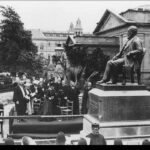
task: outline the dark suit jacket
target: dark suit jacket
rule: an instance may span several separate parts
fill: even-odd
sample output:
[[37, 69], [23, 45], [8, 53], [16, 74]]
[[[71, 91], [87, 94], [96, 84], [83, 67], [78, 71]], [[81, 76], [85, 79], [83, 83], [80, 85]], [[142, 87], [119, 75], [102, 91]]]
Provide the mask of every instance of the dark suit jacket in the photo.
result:
[[91, 138], [90, 139], [90, 145], [107, 145], [106, 141], [103, 135], [99, 134], [97, 135], [95, 135], [91, 133], [85, 137]]
[[26, 110], [26, 105], [28, 101], [26, 101], [28, 100], [23, 97], [23, 94], [20, 87], [18, 86], [20, 85], [17, 85], [14, 90], [13, 100], [16, 104], [17, 101], [20, 103], [15, 105], [17, 105], [17, 111], [19, 112], [20, 116], [22, 114], [23, 116]]

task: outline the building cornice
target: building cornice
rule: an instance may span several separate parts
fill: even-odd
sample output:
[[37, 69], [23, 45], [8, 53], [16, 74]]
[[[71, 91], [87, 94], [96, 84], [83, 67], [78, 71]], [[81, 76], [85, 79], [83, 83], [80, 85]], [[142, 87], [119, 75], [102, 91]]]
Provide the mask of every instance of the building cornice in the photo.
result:
[[80, 46], [92, 46], [90, 47], [94, 46], [93, 47], [97, 46], [108, 47], [114, 47], [119, 48], [119, 45], [113, 45], [99, 44], [87, 44], [81, 43], [77, 43], [75, 44], [69, 45], [69, 47]]
[[150, 23], [138, 23], [136, 22], [132, 23], [134, 22], [131, 23], [129, 22], [123, 25], [119, 26], [109, 29], [95, 33], [95, 35], [98, 35], [106, 33], [112, 31], [117, 30], [122, 28], [127, 27], [131, 25], [134, 25], [138, 27], [150, 27]]
[[66, 41], [67, 37], [64, 39], [52, 39], [48, 38], [50, 39], [37, 38], [32, 38], [33, 41], [37, 40], [38, 41]]

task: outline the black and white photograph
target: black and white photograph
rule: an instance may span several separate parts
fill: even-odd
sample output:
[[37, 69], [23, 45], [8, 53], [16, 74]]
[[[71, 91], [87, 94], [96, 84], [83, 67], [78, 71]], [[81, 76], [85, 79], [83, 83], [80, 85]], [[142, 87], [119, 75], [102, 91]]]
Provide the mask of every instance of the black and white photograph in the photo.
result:
[[1, 0], [0, 3], [0, 145], [88, 145], [150, 145], [150, 1], [138, 1], [134, 0], [128, 1], [88, 1], [84, 0], [80, 1], [66, 1], [61, 0], [55, 1], [47, 0], [23, 1]]

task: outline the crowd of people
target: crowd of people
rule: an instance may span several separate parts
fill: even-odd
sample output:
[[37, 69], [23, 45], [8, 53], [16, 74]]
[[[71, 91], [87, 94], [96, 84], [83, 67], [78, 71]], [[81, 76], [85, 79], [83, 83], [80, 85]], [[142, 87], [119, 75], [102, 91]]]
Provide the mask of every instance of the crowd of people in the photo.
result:
[[[99, 132], [100, 127], [99, 124], [95, 124], [97, 123], [93, 124], [92, 125], [92, 132], [89, 134], [85, 136], [87, 137], [79, 137], [81, 138], [76, 141], [76, 144], [70, 141], [68, 142], [64, 132], [60, 131], [57, 135], [56, 137], [55, 144], [49, 144], [52, 145], [108, 145], [107, 141], [106, 140], [103, 135]], [[35, 140], [30, 137], [26, 136], [22, 137], [21, 141], [21, 145], [38, 145]], [[8, 145], [15, 145], [15, 143], [13, 139], [11, 138], [7, 138], [6, 140], [5, 138], [5, 143], [3, 144]], [[114, 142], [113, 145], [124, 145], [122, 139], [118, 138], [116, 138], [115, 140], [114, 138]], [[150, 141], [148, 139], [144, 139], [141, 144], [142, 145], [150, 145]]]
[[62, 114], [58, 106], [66, 106], [68, 101], [71, 101], [73, 104], [73, 111], [72, 109], [74, 115], [82, 113], [82, 114], [86, 114], [88, 110], [88, 91], [91, 89], [92, 85], [90, 82], [86, 83], [83, 92], [82, 106], [80, 111], [79, 108], [79, 95], [81, 92], [80, 90], [73, 81], [68, 82], [59, 77], [54, 76], [54, 74], [50, 75], [49, 79], [45, 79], [41, 78], [37, 79], [34, 76], [30, 79], [27, 78], [27, 74], [26, 73], [22, 73], [21, 75], [16, 76], [16, 78], [14, 82], [14, 90], [13, 101], [15, 104], [17, 115], [58, 115]]

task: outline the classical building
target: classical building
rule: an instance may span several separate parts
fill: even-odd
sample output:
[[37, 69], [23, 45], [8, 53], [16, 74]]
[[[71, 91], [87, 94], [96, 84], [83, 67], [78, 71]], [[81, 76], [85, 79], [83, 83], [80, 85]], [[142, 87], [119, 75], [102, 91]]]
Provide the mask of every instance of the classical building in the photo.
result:
[[122, 48], [122, 46], [125, 42], [127, 39], [127, 31], [128, 27], [132, 25], [136, 25], [138, 28], [138, 35], [143, 41], [143, 45], [146, 49], [146, 53], [144, 57], [141, 69], [142, 73], [142, 78], [144, 83], [146, 84], [150, 84], [150, 58], [149, 60], [150, 56], [150, 9], [147, 7], [140, 7], [133, 9], [129, 9], [124, 12], [119, 13], [121, 14], [116, 14], [109, 10], [106, 10], [99, 22], [98, 22], [96, 27], [93, 33], [95, 36], [108, 37], [119, 37], [120, 48]]
[[103, 37], [96, 35], [85, 35], [85, 34], [81, 36], [71, 36], [73, 35], [68, 36], [68, 38], [66, 42], [67, 46], [72, 47], [86, 47], [86, 50], [88, 55], [92, 54], [93, 50], [98, 47], [101, 48], [101, 49], [105, 55], [110, 56], [111, 59], [115, 54], [117, 54], [119, 51], [119, 38], [117, 37]]
[[61, 55], [64, 49], [63, 46], [66, 42], [68, 36], [71, 35], [82, 35], [83, 31], [82, 25], [81, 24], [81, 20], [78, 18], [76, 22], [75, 28], [73, 24], [74, 23], [71, 23], [68, 31], [43, 31], [39, 29], [32, 29], [31, 31], [32, 35], [32, 39], [35, 44], [38, 48], [38, 54], [43, 56], [45, 58], [50, 60], [51, 62], [53, 54], [54, 55]]
[[33, 29], [35, 30], [31, 30], [32, 34], [32, 39], [35, 44], [38, 48], [38, 54], [43, 56], [43, 57], [47, 59], [49, 58], [50, 59], [54, 54], [55, 56], [55, 49], [59, 50], [63, 50], [63, 44], [65, 43], [66, 39], [68, 36], [68, 32], [56, 31], [58, 32], [54, 31], [42, 31], [39, 29], [40, 30]]

